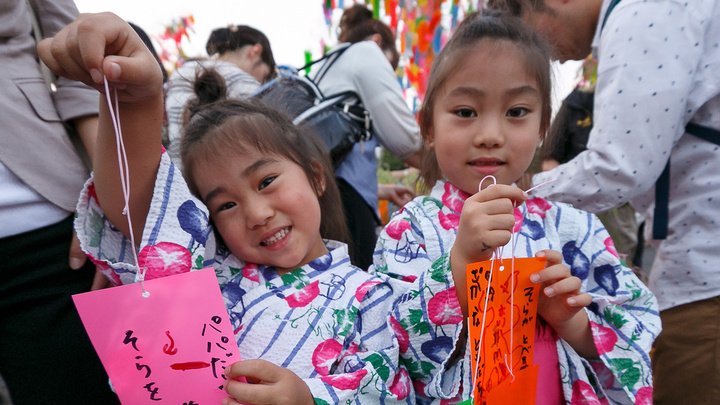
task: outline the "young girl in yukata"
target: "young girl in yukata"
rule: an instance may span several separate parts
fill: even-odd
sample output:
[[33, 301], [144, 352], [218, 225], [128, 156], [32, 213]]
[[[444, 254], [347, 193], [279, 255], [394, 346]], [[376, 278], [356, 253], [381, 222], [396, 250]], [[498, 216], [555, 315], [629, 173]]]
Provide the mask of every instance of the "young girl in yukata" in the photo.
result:
[[[133, 283], [139, 268], [144, 268], [146, 280], [209, 266], [215, 267], [243, 360], [227, 367], [226, 404], [416, 403], [407, 370], [399, 366], [399, 350], [408, 348], [410, 337], [405, 332], [398, 338], [388, 316], [396, 297], [404, 291], [404, 283], [371, 275], [350, 264], [346, 245], [323, 238], [342, 236], [344, 219], [330, 164], [315, 138], [300, 133], [286, 117], [262, 106], [239, 101], [223, 100], [204, 105], [210, 92], [202, 91], [188, 123], [181, 148], [185, 179], [160, 147], [163, 102], [161, 76], [155, 60], [129, 26], [114, 14], [84, 15], [39, 47], [43, 60], [57, 73], [82, 81], [102, 91], [104, 75], [116, 92], [131, 184], [129, 210], [135, 221], [132, 235], [139, 241], [139, 264], [132, 263], [131, 230], [124, 216], [115, 141], [107, 104], [102, 102], [94, 176], [81, 195], [76, 227], [86, 253], [117, 284]], [[223, 84], [210, 72], [198, 82], [206, 84], [205, 90]], [[239, 382], [243, 376], [253, 383]]]
[[[434, 276], [452, 271], [455, 283], [440, 290], [425, 287], [413, 293], [427, 297], [420, 301], [422, 313], [438, 312], [432, 297], [444, 296], [445, 316], [432, 316], [428, 330], [435, 334], [435, 343], [416, 348], [411, 341], [408, 351], [418, 355], [405, 359], [419, 397], [468, 399], [473, 375], [465, 339], [464, 320], [467, 316], [466, 264], [490, 259], [502, 246], [502, 258], [545, 256], [547, 268], [531, 276], [531, 281], [541, 285], [534, 353], [539, 369], [537, 404], [598, 403], [650, 404], [652, 389], [649, 350], [661, 328], [654, 296], [618, 258], [612, 242], [597, 217], [567, 205], [530, 197], [515, 185], [528, 168], [550, 120], [550, 76], [549, 55], [544, 44], [517, 19], [499, 16], [475, 15], [466, 18], [434, 62], [420, 117], [421, 129], [428, 148], [421, 172], [425, 184], [432, 188], [429, 196], [417, 197], [398, 212], [381, 233], [374, 258], [375, 271], [407, 280], [431, 281], [426, 269], [435, 269]], [[464, 359], [454, 364], [450, 353], [463, 353]], [[410, 332], [414, 325], [398, 319], [399, 324]], [[442, 370], [431, 373], [416, 372], [421, 369]], [[516, 354], [514, 367], [521, 357]]]

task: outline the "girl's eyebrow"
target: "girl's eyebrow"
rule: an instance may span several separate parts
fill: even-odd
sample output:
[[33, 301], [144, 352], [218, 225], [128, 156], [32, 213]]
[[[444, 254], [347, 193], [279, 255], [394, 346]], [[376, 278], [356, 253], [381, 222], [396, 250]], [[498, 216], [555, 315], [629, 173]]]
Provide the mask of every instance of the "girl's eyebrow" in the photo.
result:
[[530, 95], [539, 96], [539, 90], [531, 85], [522, 85], [517, 87], [509, 89], [506, 93], [510, 96]]
[[452, 89], [448, 94], [448, 96], [472, 96], [477, 97], [484, 96], [485, 92], [477, 88], [468, 86], [460, 86]]
[[277, 162], [277, 159], [269, 158], [261, 158], [256, 161], [244, 169], [241, 174], [243, 176], [248, 176], [259, 170], [263, 167], [270, 164]]
[[[460, 86], [451, 90], [448, 94], [448, 96], [462, 96], [464, 95], [476, 97], [480, 97], [485, 96], [486, 93], [482, 90], [474, 87], [466, 86]], [[511, 97], [518, 96], [526, 94], [531, 95], [538, 95], [540, 90], [530, 85], [525, 84], [515, 87], [509, 89], [505, 91], [506, 95]]]
[[213, 199], [218, 195], [224, 192], [225, 188], [221, 186], [222, 187], [217, 187], [211, 190], [203, 199], [203, 203], [207, 206], [209, 206], [212, 199]]

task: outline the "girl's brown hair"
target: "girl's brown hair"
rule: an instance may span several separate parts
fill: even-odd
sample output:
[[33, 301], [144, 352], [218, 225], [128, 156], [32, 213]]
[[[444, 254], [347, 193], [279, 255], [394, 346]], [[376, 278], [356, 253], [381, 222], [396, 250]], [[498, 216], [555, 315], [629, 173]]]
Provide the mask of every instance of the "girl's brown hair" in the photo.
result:
[[258, 101], [241, 101], [224, 98], [224, 86], [219, 84], [223, 77], [213, 70], [207, 70], [195, 84], [195, 90], [198, 98], [187, 105], [189, 121], [185, 128], [181, 143], [181, 157], [183, 164], [183, 174], [191, 191], [198, 197], [197, 187], [193, 183], [193, 173], [194, 163], [201, 159], [214, 159], [231, 158], [234, 153], [243, 153], [251, 148], [265, 154], [272, 154], [288, 159], [301, 167], [318, 197], [321, 213], [320, 233], [322, 237], [348, 243], [349, 239], [341, 202], [331, 163], [322, 145], [310, 134], [302, 133], [285, 115], [267, 107]]
[[[534, 77], [541, 95], [542, 106], [540, 131], [544, 134], [549, 125], [551, 114], [551, 89], [550, 52], [546, 43], [517, 17], [486, 11], [482, 13], [468, 14], [433, 63], [427, 89], [419, 115], [419, 122], [422, 135], [427, 145], [433, 127], [434, 101], [450, 76], [454, 74], [461, 58], [464, 58], [470, 47], [477, 46], [482, 40], [505, 41], [515, 44], [525, 57], [524, 64], [528, 72]], [[419, 186], [426, 190], [430, 188], [442, 177], [434, 149], [426, 147], [423, 153], [420, 175], [423, 182]]]

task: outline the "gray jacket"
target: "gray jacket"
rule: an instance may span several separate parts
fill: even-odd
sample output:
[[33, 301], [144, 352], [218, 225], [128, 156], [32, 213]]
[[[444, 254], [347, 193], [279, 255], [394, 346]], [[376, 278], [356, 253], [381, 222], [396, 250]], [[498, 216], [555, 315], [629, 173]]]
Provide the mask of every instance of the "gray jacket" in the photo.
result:
[[[2, 0], [0, 4], [0, 106], [0, 161], [28, 185], [57, 206], [70, 211], [74, 211], [79, 192], [88, 175], [88, 171], [73, 145], [63, 125], [73, 119], [98, 113], [98, 92], [80, 83], [61, 79], [57, 80], [57, 91], [51, 94], [43, 78], [37, 59], [36, 46], [26, 0]], [[31, 0], [45, 37], [52, 36], [77, 16], [78, 12], [72, 0]]]

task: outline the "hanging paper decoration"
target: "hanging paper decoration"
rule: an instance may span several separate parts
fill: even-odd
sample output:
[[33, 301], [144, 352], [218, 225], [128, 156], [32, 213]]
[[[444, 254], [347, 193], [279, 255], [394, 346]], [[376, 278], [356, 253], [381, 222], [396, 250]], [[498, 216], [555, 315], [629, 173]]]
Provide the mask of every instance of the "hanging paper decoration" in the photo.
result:
[[[304, 53], [304, 65], [308, 65], [313, 60], [312, 53], [310, 50], [305, 50]], [[309, 74], [310, 72], [311, 67], [309, 65], [306, 69], [305, 67], [305, 74]]]
[[224, 389], [224, 369], [241, 358], [214, 270], [209, 268], [147, 281], [74, 295], [73, 300], [92, 343], [122, 403], [129, 404], [148, 404], [219, 403], [228, 396]]
[[159, 44], [160, 50], [160, 59], [167, 71], [171, 72], [184, 63], [188, 58], [182, 47], [183, 40], [191, 41], [191, 34], [195, 33], [194, 28], [195, 20], [192, 14], [172, 19], [170, 23], [166, 25], [164, 31], [155, 38]]
[[333, 10], [342, 9], [355, 3], [366, 4], [373, 12], [374, 17], [388, 24], [395, 33], [401, 57], [400, 66], [397, 73], [409, 105], [419, 106], [425, 94], [427, 81], [434, 58], [440, 51], [465, 14], [482, 8], [481, 0], [373, 0], [348, 2], [325, 0], [323, 4], [329, 32], [333, 36], [335, 31], [333, 25], [340, 21], [333, 21]]

